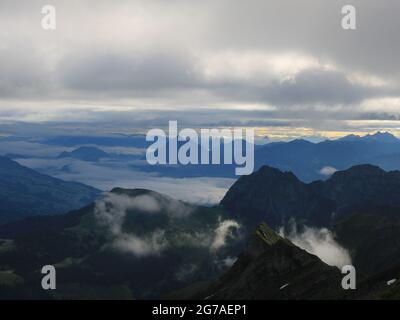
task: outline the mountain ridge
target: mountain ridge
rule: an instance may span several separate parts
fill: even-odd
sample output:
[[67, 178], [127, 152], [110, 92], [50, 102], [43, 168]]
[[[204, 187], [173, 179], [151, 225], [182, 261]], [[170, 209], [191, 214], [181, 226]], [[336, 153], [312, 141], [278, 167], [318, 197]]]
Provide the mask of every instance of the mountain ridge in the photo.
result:
[[0, 223], [14, 221], [28, 216], [40, 214], [56, 214], [65, 213], [74, 209], [77, 209], [95, 200], [100, 195], [101, 191], [95, 188], [85, 185], [81, 183], [64, 181], [35, 171], [35, 170], [25, 167], [14, 161], [8, 158], [0, 156], [0, 202], [1, 208]]
[[66, 158], [72, 158], [82, 160], [84, 161], [97, 162], [103, 158], [108, 158], [110, 155], [99, 148], [95, 147], [87, 146], [82, 146], [70, 152], [66, 151], [62, 152], [57, 158], [59, 159]]
[[258, 223], [265, 221], [273, 227], [278, 227], [286, 224], [290, 219], [294, 218], [300, 223], [306, 223], [317, 226], [330, 226], [333, 218], [345, 213], [354, 207], [365, 205], [370, 202], [376, 205], [400, 205], [400, 171], [393, 171], [387, 172], [373, 165], [358, 165], [346, 170], [336, 172], [326, 181], [317, 181], [310, 183], [301, 182], [292, 172], [284, 172], [278, 169], [264, 166], [249, 176], [242, 176], [232, 186], [221, 201], [220, 205], [232, 213], [237, 219], [249, 224], [249, 228], [255, 228]]
[[267, 225], [267, 224], [261, 223], [252, 234], [245, 247], [232, 267], [204, 290], [194, 294], [193, 298], [211, 300], [242, 299], [270, 300], [275, 299], [336, 299], [345, 297], [341, 285], [341, 272], [336, 268], [327, 265], [317, 257], [301, 249], [276, 233]]

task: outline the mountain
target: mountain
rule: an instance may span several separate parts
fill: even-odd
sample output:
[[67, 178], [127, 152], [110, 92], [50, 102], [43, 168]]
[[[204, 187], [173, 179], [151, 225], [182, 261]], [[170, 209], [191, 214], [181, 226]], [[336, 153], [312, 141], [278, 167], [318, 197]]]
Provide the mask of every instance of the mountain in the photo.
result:
[[[336, 238], [342, 246], [348, 249], [352, 257], [353, 264], [356, 266], [358, 271], [368, 275], [370, 275], [389, 270], [394, 266], [400, 266], [400, 206], [385, 206], [387, 205], [375, 206], [371, 205], [354, 209], [348, 216], [336, 222], [333, 228]], [[397, 277], [392, 275], [392, 279]]]
[[79, 208], [95, 200], [99, 196], [100, 191], [89, 186], [79, 183], [63, 181], [37, 172], [21, 165], [16, 162], [5, 157], [0, 157], [0, 206], [1, 210], [0, 217], [0, 223], [14, 221], [29, 216], [41, 214], [58, 214], [67, 212], [71, 210]]
[[[177, 299], [188, 299], [225, 300], [243, 299], [247, 300], [318, 299], [334, 299], [338, 300], [363, 299], [400, 299], [400, 265], [396, 261], [392, 261], [389, 267], [373, 273], [363, 274], [363, 270], [356, 263], [356, 290], [343, 290], [341, 284], [343, 276], [338, 268], [327, 265], [315, 256], [299, 248], [286, 239], [281, 237], [263, 222], [250, 237], [245, 247], [232, 267], [211, 283], [197, 284], [177, 292], [171, 297]], [[377, 249], [374, 245], [368, 250], [373, 251], [369, 264], [376, 264], [374, 260], [377, 256]], [[353, 248], [358, 247], [362, 250], [367, 249], [368, 243], [362, 248], [362, 243], [358, 242], [351, 244]], [[367, 240], [372, 233], [366, 228], [367, 234], [363, 237]], [[351, 222], [347, 226], [351, 226]]]
[[400, 162], [395, 163], [392, 157], [399, 158], [400, 152], [400, 140], [389, 133], [379, 133], [362, 137], [351, 135], [335, 140], [328, 140], [317, 143], [313, 143], [305, 140], [295, 140], [285, 143], [266, 145], [256, 149], [255, 157], [256, 163], [255, 168], [258, 169], [264, 165], [271, 166], [286, 171], [291, 171], [300, 179], [305, 182], [311, 182], [320, 179], [325, 179], [328, 177], [323, 169], [327, 167], [331, 167], [340, 170], [344, 170], [356, 165], [367, 163], [380, 166], [387, 170], [400, 169]]
[[374, 134], [368, 134], [365, 136], [360, 138], [360, 140], [369, 141], [377, 141], [385, 143], [398, 143], [399, 141], [399, 139], [393, 135], [387, 132], [378, 132]]
[[[0, 226], [0, 269], [7, 272], [3, 277], [13, 277], [21, 280], [16, 283], [12, 291], [2, 290], [2, 276], [0, 271], [0, 296], [7, 297], [81, 298], [134, 298], [139, 299], [160, 297], [169, 292], [195, 282], [211, 280], [230, 265], [231, 257], [235, 257], [240, 250], [242, 243], [239, 226], [220, 208], [201, 207], [188, 204], [150, 190], [140, 189], [133, 190], [116, 188], [92, 204], [66, 215], [34, 217], [8, 225]], [[57, 267], [57, 289], [53, 292], [45, 292], [40, 287], [40, 268], [47, 263]]]
[[323, 194], [326, 198], [331, 199], [340, 205], [342, 212], [345, 206], [365, 206], [369, 204], [390, 206], [400, 204], [400, 171], [394, 171], [386, 172], [378, 167], [370, 165], [359, 165], [343, 171], [339, 171], [333, 174], [331, 178], [324, 182], [318, 182], [311, 184], [314, 190]]
[[368, 134], [364, 136], [360, 136], [352, 134], [346, 136], [341, 138], [337, 139], [337, 141], [376, 141], [386, 143], [395, 143], [399, 142], [399, 139], [392, 134], [391, 134], [387, 132], [380, 132], [380, 131], [374, 134]]
[[327, 227], [331, 226], [334, 220], [349, 213], [356, 207], [372, 205], [384, 205], [389, 206], [400, 205], [400, 171], [386, 172], [378, 167], [367, 165], [359, 165], [344, 171], [335, 172], [327, 181], [318, 181], [308, 184], [301, 182], [292, 172], [283, 172], [277, 169], [265, 166], [248, 176], [243, 176], [236, 181], [221, 201], [221, 205], [236, 218], [241, 221], [251, 229], [255, 228], [260, 222], [265, 221], [273, 227], [279, 227], [286, 224], [291, 219], [296, 219], [296, 223]]
[[98, 162], [102, 159], [109, 159], [119, 161], [123, 161], [123, 162], [141, 159], [144, 157], [141, 153], [135, 154], [112, 153], [108, 153], [104, 151], [99, 148], [87, 146], [83, 146], [76, 149], [70, 152], [65, 151], [61, 153], [58, 157], [59, 159], [68, 158], [77, 159], [83, 161], [94, 162]]
[[261, 224], [250, 238], [245, 248], [229, 271], [225, 273], [205, 290], [194, 295], [194, 298], [198, 298], [210, 300], [243, 299], [247, 300], [296, 299], [338, 299], [344, 297], [344, 292], [341, 286], [342, 275], [339, 269], [326, 265], [317, 257], [295, 246], [288, 240], [278, 235], [265, 224]]
[[[400, 284], [389, 280], [400, 278], [399, 240], [400, 229], [400, 206], [366, 204], [360, 188], [354, 198], [364, 200], [364, 207], [345, 204], [346, 214], [338, 215], [330, 224], [336, 240], [350, 251], [357, 273], [357, 289], [345, 293], [341, 288], [342, 275], [339, 269], [327, 265], [314, 255], [303, 250], [278, 234], [264, 223], [257, 226], [254, 232], [248, 232], [251, 224], [244, 216], [257, 220], [252, 207], [238, 216], [238, 211], [223, 206], [205, 207], [188, 204], [150, 190], [116, 188], [87, 206], [63, 215], [37, 216], [0, 226], [0, 298], [63, 299], [154, 299], [165, 297], [172, 299], [363, 299], [400, 298]], [[314, 199], [318, 199], [321, 209], [328, 196], [338, 199], [331, 202], [339, 208], [338, 200], [348, 203], [346, 188], [353, 194], [360, 175], [372, 181], [372, 188], [382, 187], [380, 178], [390, 184], [396, 179], [396, 173], [388, 173], [371, 166], [362, 166], [336, 173], [330, 180], [307, 185], [299, 181], [293, 174], [266, 167], [251, 177], [252, 182], [238, 189], [255, 194], [256, 189], [262, 189], [263, 181], [270, 181], [268, 188], [286, 184], [289, 191], [285, 196], [297, 195], [296, 201], [301, 201], [300, 195], [320, 191], [322, 195], [308, 195], [308, 204], [315, 207]], [[45, 291], [41, 289], [41, 267], [48, 264], [57, 268], [57, 290]], [[272, 201], [271, 209], [285, 202], [274, 194], [267, 201]], [[253, 203], [262, 205], [267, 191], [262, 190]], [[322, 186], [332, 184], [329, 195]], [[387, 193], [387, 199], [391, 199], [390, 191], [382, 190]], [[296, 202], [286, 199], [292, 206]]]
[[113, 134], [108, 136], [83, 136], [77, 135], [63, 136], [59, 136], [47, 138], [43, 138], [40, 142], [45, 144], [52, 145], [70, 147], [77, 147], [83, 145], [111, 146], [132, 147], [141, 148], [145, 148], [150, 144], [146, 140], [146, 135], [133, 135]]
[[78, 159], [84, 161], [97, 162], [101, 159], [104, 158], [108, 158], [109, 156], [107, 153], [100, 149], [95, 147], [84, 146], [76, 149], [70, 152], [65, 151], [61, 153], [58, 157], [59, 158], [71, 158]]
[[[387, 132], [379, 132], [363, 136], [351, 135], [335, 140], [327, 140], [316, 143], [301, 139], [285, 142], [275, 142], [254, 146], [254, 172], [265, 165], [277, 168], [283, 171], [291, 171], [302, 181], [307, 183], [318, 180], [325, 180], [336, 170], [345, 170], [353, 166], [367, 163], [378, 166], [386, 170], [400, 170], [400, 139]], [[163, 176], [174, 177], [221, 177], [238, 178], [235, 174], [236, 164], [223, 164], [224, 146], [223, 140], [216, 144], [216, 148], [220, 149], [220, 165], [148, 165], [145, 161], [145, 151], [152, 142], [145, 141], [145, 136], [139, 135], [112, 135], [103, 137], [99, 136], [64, 136], [42, 139], [41, 143], [60, 146], [77, 147], [75, 151], [62, 153], [59, 157], [71, 157], [86, 161], [97, 161], [102, 158], [106, 158], [130, 163], [138, 170], [151, 173], [157, 173]], [[123, 147], [132, 147], [138, 149], [136, 154], [129, 155], [106, 153], [101, 150], [102, 146]], [[93, 145], [93, 149], [80, 149], [81, 145]], [[186, 143], [186, 141], [178, 141], [178, 147]], [[197, 150], [199, 154], [202, 150], [200, 144]], [[141, 160], [136, 165], [132, 160]]]
[[[322, 179], [326, 179], [336, 170], [345, 170], [353, 166], [367, 163], [379, 166], [386, 170], [400, 169], [400, 147], [400, 140], [389, 133], [379, 132], [375, 134], [363, 136], [350, 135], [336, 140], [326, 140], [318, 143], [314, 143], [303, 139], [298, 139], [287, 142], [270, 143], [263, 145], [256, 145], [254, 150], [255, 172], [265, 165], [277, 168], [283, 171], [291, 171], [303, 182], [310, 182]], [[164, 176], [181, 177], [197, 177], [201, 176], [230, 177], [235, 178], [235, 164], [223, 164], [223, 143], [217, 146], [221, 149], [221, 165], [167, 165], [141, 166], [140, 170], [148, 172], [156, 172]], [[199, 152], [202, 150], [199, 145]], [[325, 170], [328, 168], [333, 170]]]
[[[336, 240], [345, 248], [349, 250], [353, 263], [361, 275], [370, 276], [385, 272], [396, 266], [400, 266], [400, 171], [387, 172], [377, 167], [369, 165], [359, 165], [346, 170], [334, 173], [330, 179], [306, 184], [302, 182], [289, 172], [282, 172], [276, 168], [263, 167], [257, 172], [249, 176], [241, 177], [231, 188], [221, 202], [221, 206], [246, 227], [248, 232], [262, 221], [266, 221], [276, 229], [283, 226], [290, 226], [290, 222], [294, 219], [298, 225], [326, 227], [332, 230]], [[388, 281], [398, 276], [398, 270], [391, 272], [385, 273], [387, 277], [393, 276]], [[382, 290], [386, 290], [384, 286], [378, 285]]]

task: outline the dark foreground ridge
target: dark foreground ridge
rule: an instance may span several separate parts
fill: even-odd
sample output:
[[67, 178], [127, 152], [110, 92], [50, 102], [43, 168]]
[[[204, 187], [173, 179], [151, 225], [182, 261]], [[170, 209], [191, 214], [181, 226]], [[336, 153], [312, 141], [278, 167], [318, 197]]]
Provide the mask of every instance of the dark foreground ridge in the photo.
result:
[[206, 290], [195, 296], [197, 298], [221, 300], [219, 299], [260, 299], [264, 300], [277, 299], [339, 299], [345, 294], [341, 288], [341, 274], [338, 268], [326, 265], [317, 257], [295, 246], [288, 240], [283, 238], [263, 223], [256, 230], [235, 263], [229, 271], [222, 276]]

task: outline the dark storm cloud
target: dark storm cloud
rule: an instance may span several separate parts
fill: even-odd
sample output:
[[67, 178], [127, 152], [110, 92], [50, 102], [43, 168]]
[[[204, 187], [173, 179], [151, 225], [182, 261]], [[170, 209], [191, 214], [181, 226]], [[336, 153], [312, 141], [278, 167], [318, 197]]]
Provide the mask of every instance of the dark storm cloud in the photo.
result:
[[192, 66], [189, 61], [185, 61], [185, 57], [174, 56], [170, 54], [159, 53], [153, 54], [151, 53], [145, 56], [137, 57], [131, 55], [111, 54], [102, 55], [104, 54], [88, 55], [82, 58], [72, 57], [66, 59], [61, 65], [60, 75], [62, 83], [68, 88], [80, 91], [98, 91], [115, 92], [119, 94], [122, 92], [142, 91], [172, 89], [176, 89], [196, 86], [196, 80], [193, 76]]
[[[351, 82], [343, 71], [310, 69], [299, 72], [293, 79], [281, 80], [277, 79], [264, 83], [251, 79], [245, 82], [236, 82], [228, 78], [216, 80], [211, 82], [204, 78], [194, 66], [194, 61], [187, 56], [178, 56], [167, 53], [149, 54], [140, 58], [131, 55], [113, 54], [78, 57], [72, 57], [65, 59], [60, 68], [60, 80], [63, 87], [74, 90], [83, 95], [87, 92], [102, 95], [117, 95], [123, 97], [132, 97], [143, 95], [153, 95], [167, 91], [178, 94], [182, 91], [189, 90], [202, 90], [217, 96], [223, 97], [224, 101], [235, 102], [255, 102], [266, 103], [282, 107], [322, 105], [348, 105], [360, 102], [371, 97], [390, 96], [395, 96], [398, 92], [392, 88], [367, 86], [363, 84]], [[205, 99], [206, 103], [212, 102]]]
[[[312, 0], [285, 0], [275, 1], [252, 0], [248, 1], [239, 1], [232, 5], [227, 2], [219, 9], [226, 13], [223, 18], [215, 22], [215, 28], [216, 32], [211, 35], [215, 46], [224, 46], [232, 48], [244, 48], [249, 47], [267, 50], [275, 50], [279, 51], [292, 50], [309, 53], [323, 59], [328, 59], [346, 67], [351, 70], [362, 70], [378, 74], [385, 77], [398, 77], [400, 73], [400, 43], [397, 39], [400, 28], [400, 21], [398, 17], [400, 10], [400, 2], [396, 0], [385, 0], [381, 1], [367, 0], [334, 0], [330, 1]], [[353, 31], [346, 31], [341, 28], [341, 8], [349, 3], [356, 8], [357, 18], [357, 29]]]
[[37, 96], [38, 94], [42, 94], [45, 89], [50, 87], [47, 68], [42, 59], [34, 48], [30, 47], [25, 44], [18, 41], [13, 41], [14, 43], [12, 47], [0, 47], [0, 93], [1, 97], [19, 98], [29, 96]]
[[344, 73], [335, 71], [307, 70], [296, 75], [294, 79], [279, 81], [274, 81], [270, 84], [263, 86], [249, 84], [245, 85], [220, 84], [214, 87], [214, 90], [228, 97], [234, 97], [239, 101], [248, 101], [263, 102], [284, 108], [286, 107], [303, 105], [307, 106], [318, 105], [328, 106], [341, 105], [348, 105], [360, 102], [371, 97], [390, 96], [396, 96], [397, 92], [389, 88], [383, 87], [372, 87], [350, 82]]
[[[175, 116], [196, 123], [233, 124], [237, 123], [292, 124], [303, 119], [315, 127], [318, 119], [343, 120], [365, 117], [382, 121], [382, 114], [388, 114], [395, 122], [400, 93], [400, 43], [398, 39], [400, 2], [396, 0], [354, 0], [350, 2], [357, 8], [357, 31], [346, 31], [341, 28], [341, 9], [348, 1], [295, 0], [203, 1], [95, 1], [52, 1], [57, 11], [57, 31], [46, 32], [40, 27], [42, 1], [30, 1], [22, 5], [15, 1], [5, 0], [0, 3], [0, 120], [13, 119], [31, 121], [49, 120], [116, 121], [130, 115], [143, 125], [155, 124]], [[390, 99], [388, 108], [379, 102], [382, 98]], [[204, 107], [209, 108], [199, 114], [198, 110]]]

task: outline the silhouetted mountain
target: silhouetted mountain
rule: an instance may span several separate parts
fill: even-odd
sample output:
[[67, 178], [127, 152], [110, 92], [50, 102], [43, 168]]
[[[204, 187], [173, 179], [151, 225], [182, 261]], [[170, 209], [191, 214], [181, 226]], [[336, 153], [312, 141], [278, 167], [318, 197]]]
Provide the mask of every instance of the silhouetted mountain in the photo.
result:
[[107, 158], [110, 157], [109, 154], [98, 148], [94, 147], [83, 146], [76, 149], [70, 152], [65, 151], [61, 153], [58, 157], [59, 158], [72, 158], [81, 160], [86, 161], [96, 162], [103, 158]]
[[317, 257], [295, 246], [288, 240], [281, 237], [265, 224], [261, 224], [250, 238], [249, 242], [230, 270], [223, 275], [205, 291], [195, 294], [194, 298], [218, 300], [231, 299], [259, 299], [263, 300], [280, 299], [337, 299], [344, 296], [344, 292], [341, 287], [341, 272], [335, 267], [328, 266]]
[[58, 214], [67, 212], [71, 210], [79, 208], [95, 200], [101, 192], [89, 186], [79, 183], [63, 181], [37, 172], [33, 170], [20, 165], [16, 162], [5, 157], [0, 157], [0, 223], [3, 223], [20, 219], [29, 216], [41, 214]]
[[[379, 266], [379, 270], [365, 274], [363, 268], [358, 264], [360, 260], [355, 263], [357, 273], [355, 290], [342, 290], [341, 283], [343, 275], [337, 268], [328, 266], [315, 256], [295, 246], [288, 240], [279, 236], [265, 224], [261, 224], [251, 236], [246, 246], [231, 269], [223, 274], [213, 283], [195, 284], [176, 293], [171, 297], [179, 299], [188, 298], [213, 300], [236, 299], [259, 299], [263, 300], [282, 299], [400, 299], [400, 266], [394, 254], [396, 252], [398, 257], [398, 248], [394, 251], [395, 245], [389, 243], [389, 238], [397, 239], [399, 235], [395, 235], [391, 229], [389, 234], [378, 236], [378, 232], [387, 232], [389, 227], [387, 217], [383, 218], [386, 222], [381, 221], [380, 226], [374, 229], [369, 213], [365, 222], [360, 223], [360, 215], [354, 216], [359, 222], [349, 220], [340, 227], [348, 228], [345, 235], [356, 240], [350, 245], [365, 256], [364, 266]], [[389, 251], [393, 253], [383, 260], [383, 256], [388, 253], [384, 246], [388, 244], [390, 246]], [[375, 215], [374, 219], [381, 219], [380, 215]], [[367, 261], [367, 253], [368, 249], [371, 253]], [[358, 233], [352, 236], [350, 232]], [[378, 265], [385, 261], [385, 265]], [[378, 242], [383, 239], [382, 245]], [[361, 232], [366, 232], [365, 236]]]
[[359, 165], [346, 170], [334, 173], [331, 178], [326, 181], [318, 181], [308, 184], [301, 182], [294, 174], [265, 166], [258, 171], [248, 176], [244, 176], [237, 180], [221, 201], [221, 205], [252, 229], [263, 220], [274, 227], [285, 225], [292, 217], [299, 223], [321, 226], [330, 226], [334, 219], [350, 212], [353, 208], [370, 204], [377, 205], [400, 205], [400, 171], [387, 172], [377, 167], [369, 165]]

